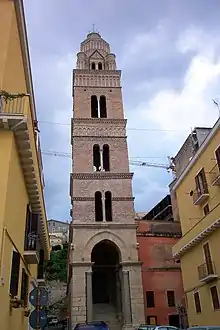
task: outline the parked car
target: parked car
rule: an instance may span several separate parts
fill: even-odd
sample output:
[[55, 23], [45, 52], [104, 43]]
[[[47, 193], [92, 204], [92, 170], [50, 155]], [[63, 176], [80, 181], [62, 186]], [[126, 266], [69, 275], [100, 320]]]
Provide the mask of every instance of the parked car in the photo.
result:
[[156, 330], [179, 330], [179, 328], [172, 326], [167, 325], [163, 325], [161, 326], [157, 326], [153, 329]]
[[96, 322], [80, 323], [75, 326], [74, 330], [109, 330], [109, 328], [107, 324], [104, 322], [102, 321], [98, 321]]
[[191, 326], [193, 327], [190, 327], [186, 330], [220, 330], [220, 326]]
[[138, 330], [154, 330], [156, 327], [156, 325], [149, 325], [141, 324], [138, 328]]

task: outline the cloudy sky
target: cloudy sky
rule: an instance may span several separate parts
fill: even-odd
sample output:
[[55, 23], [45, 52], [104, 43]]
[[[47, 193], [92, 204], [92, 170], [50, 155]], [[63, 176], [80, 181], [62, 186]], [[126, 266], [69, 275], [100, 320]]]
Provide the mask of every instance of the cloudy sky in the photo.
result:
[[[192, 128], [196, 126], [212, 126], [217, 119], [218, 109], [212, 104], [212, 98], [220, 99], [220, 26], [219, 22], [220, 12], [219, 0], [184, 0], [180, 1], [166, 0], [119, 0], [25, 0], [25, 8], [37, 109], [40, 126], [42, 150], [50, 151], [70, 152], [70, 119], [72, 115], [72, 100], [71, 96], [72, 70], [75, 66], [76, 58], [80, 43], [95, 24], [97, 29], [105, 40], [110, 43], [112, 52], [116, 54], [118, 68], [122, 70], [123, 95], [125, 115], [128, 120], [128, 135], [129, 155], [131, 160], [141, 160], [158, 163], [168, 163], [167, 156], [174, 156]], [[71, 168], [71, 160], [67, 157], [44, 156], [44, 172], [46, 184], [45, 192], [48, 218], [63, 220], [70, 220], [69, 175]], [[167, 186], [173, 177], [163, 169], [132, 166], [130, 171], [134, 171], [133, 189], [136, 211], [147, 211], [169, 192]]]

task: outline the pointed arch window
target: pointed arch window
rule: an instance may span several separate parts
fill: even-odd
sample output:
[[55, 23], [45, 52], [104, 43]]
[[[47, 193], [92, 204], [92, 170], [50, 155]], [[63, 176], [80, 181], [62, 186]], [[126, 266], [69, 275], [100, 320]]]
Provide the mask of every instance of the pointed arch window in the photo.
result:
[[94, 118], [98, 118], [98, 102], [97, 97], [96, 95], [92, 95], [91, 98], [91, 117]]
[[99, 145], [95, 144], [93, 147], [93, 162], [94, 170], [96, 171], [100, 171], [101, 167], [100, 151], [100, 149]]
[[101, 97], [100, 95], [100, 118], [107, 118], [106, 102], [106, 97], [102, 95]]
[[98, 64], [98, 70], [102, 70], [103, 69], [102, 64], [100, 61]]
[[100, 191], [96, 191], [95, 194], [95, 221], [100, 222], [104, 221], [103, 220], [103, 216], [102, 201], [102, 195]]
[[103, 169], [106, 171], [110, 171], [110, 167], [109, 152], [109, 145], [105, 144], [104, 146], [103, 144]]
[[91, 65], [91, 69], [93, 70], [97, 69], [96, 68], [95, 62], [92, 62]]
[[105, 192], [105, 209], [106, 221], [112, 221], [112, 195], [110, 191], [106, 191], [108, 192]]

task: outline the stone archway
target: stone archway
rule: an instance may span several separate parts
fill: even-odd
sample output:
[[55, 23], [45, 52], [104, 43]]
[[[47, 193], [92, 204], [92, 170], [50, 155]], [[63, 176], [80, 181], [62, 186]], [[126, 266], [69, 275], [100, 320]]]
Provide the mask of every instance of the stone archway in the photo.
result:
[[92, 294], [93, 312], [93, 316], [94, 320], [101, 320], [110, 322], [115, 325], [121, 322], [120, 316], [122, 311], [121, 300], [120, 261], [121, 257], [119, 248], [115, 243], [107, 239], [104, 239], [96, 244], [93, 248], [91, 254], [91, 260], [93, 264], [92, 271]]
[[129, 260], [129, 250], [126, 245], [124, 241], [120, 236], [107, 230], [96, 233], [92, 236], [87, 242], [84, 248], [82, 255], [83, 260], [90, 261], [90, 257], [93, 249], [95, 245], [104, 240], [107, 240], [112, 242], [116, 247], [118, 251], [120, 258], [120, 262], [126, 261]]

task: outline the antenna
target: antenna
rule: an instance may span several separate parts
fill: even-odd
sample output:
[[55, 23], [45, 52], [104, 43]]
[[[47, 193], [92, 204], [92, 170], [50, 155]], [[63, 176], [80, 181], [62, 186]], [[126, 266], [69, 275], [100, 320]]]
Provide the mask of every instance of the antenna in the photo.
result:
[[220, 116], [220, 107], [218, 101], [217, 101], [214, 99], [212, 99], [213, 103], [217, 106], [219, 114], [219, 118]]

